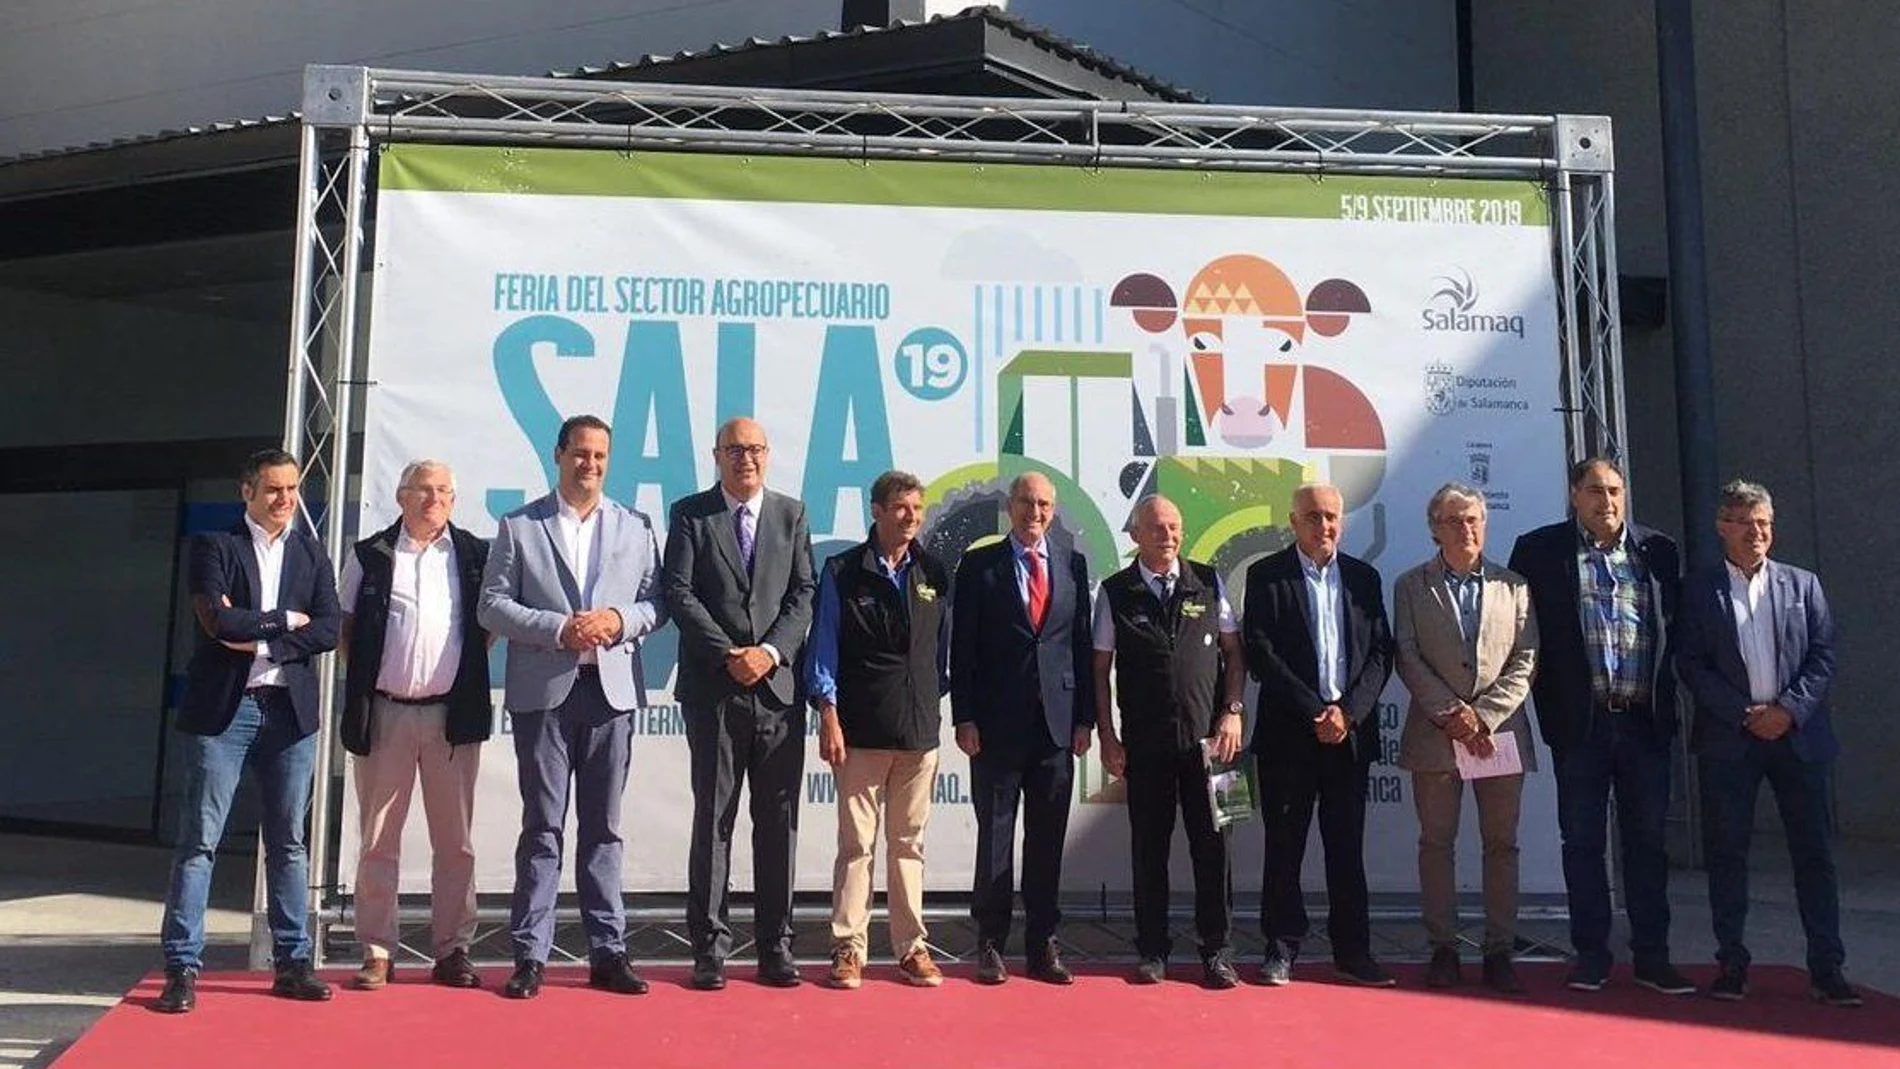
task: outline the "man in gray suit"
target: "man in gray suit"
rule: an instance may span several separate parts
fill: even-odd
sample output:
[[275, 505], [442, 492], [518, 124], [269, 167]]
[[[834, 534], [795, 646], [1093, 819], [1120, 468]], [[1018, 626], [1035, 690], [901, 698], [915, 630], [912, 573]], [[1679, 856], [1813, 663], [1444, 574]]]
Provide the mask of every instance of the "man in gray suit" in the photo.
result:
[[590, 953], [589, 985], [624, 994], [643, 994], [648, 985], [630, 966], [625, 953], [619, 815], [629, 762], [631, 726], [626, 713], [646, 703], [639, 653], [640, 639], [665, 623], [657, 582], [658, 544], [648, 518], [602, 496], [611, 443], [611, 429], [595, 416], [576, 416], [562, 424], [554, 455], [560, 473], [557, 490], [502, 517], [486, 567], [477, 616], [482, 628], [507, 639], [505, 706], [510, 712], [523, 810], [510, 921], [517, 965], [503, 992], [513, 999], [537, 995], [552, 941], [571, 775], [577, 804], [576, 881]]
[[750, 780], [755, 926], [759, 980], [770, 986], [791, 987], [801, 980], [790, 950], [793, 865], [806, 730], [805, 695], [797, 666], [812, 616], [815, 585], [808, 525], [802, 501], [765, 489], [769, 445], [762, 425], [737, 417], [720, 426], [713, 448], [720, 484], [674, 503], [670, 513], [662, 581], [667, 607], [680, 629], [679, 666], [675, 692], [683, 711], [689, 748], [694, 809], [688, 876], [687, 923], [694, 956], [693, 987], [713, 991], [725, 985], [724, 963], [734, 944], [727, 917], [731, 843], [742, 781]]

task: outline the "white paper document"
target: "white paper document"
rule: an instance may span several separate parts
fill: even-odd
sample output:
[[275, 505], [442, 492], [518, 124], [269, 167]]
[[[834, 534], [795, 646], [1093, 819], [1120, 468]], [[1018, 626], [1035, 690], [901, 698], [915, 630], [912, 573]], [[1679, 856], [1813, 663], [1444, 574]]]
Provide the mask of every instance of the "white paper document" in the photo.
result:
[[1491, 737], [1494, 749], [1491, 756], [1482, 758], [1475, 756], [1462, 744], [1454, 742], [1453, 747], [1458, 771], [1462, 779], [1471, 780], [1522, 773], [1523, 766], [1517, 744], [1515, 732], [1507, 731]]

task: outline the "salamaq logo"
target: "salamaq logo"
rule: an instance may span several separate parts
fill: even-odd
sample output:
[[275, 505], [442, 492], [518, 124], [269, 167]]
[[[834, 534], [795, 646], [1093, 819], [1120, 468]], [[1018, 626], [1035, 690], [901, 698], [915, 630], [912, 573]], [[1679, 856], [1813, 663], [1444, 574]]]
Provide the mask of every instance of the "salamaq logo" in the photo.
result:
[[1521, 339], [1526, 331], [1522, 314], [1502, 314], [1477, 310], [1479, 291], [1475, 281], [1462, 268], [1458, 268], [1455, 275], [1436, 276], [1432, 281], [1437, 284], [1421, 311], [1422, 327], [1429, 332], [1512, 334]]

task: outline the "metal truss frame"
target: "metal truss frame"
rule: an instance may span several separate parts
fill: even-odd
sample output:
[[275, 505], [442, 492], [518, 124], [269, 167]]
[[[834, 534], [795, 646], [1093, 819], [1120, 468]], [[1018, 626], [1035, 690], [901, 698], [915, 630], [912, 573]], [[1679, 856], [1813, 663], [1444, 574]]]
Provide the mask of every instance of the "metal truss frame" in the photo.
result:
[[[1132, 167], [1304, 174], [1321, 183], [1330, 175], [1401, 175], [1524, 179], [1544, 184], [1551, 201], [1562, 345], [1562, 395], [1570, 458], [1623, 455], [1626, 438], [1614, 231], [1613, 151], [1610, 119], [1603, 117], [1280, 108], [1115, 101], [963, 97], [760, 89], [489, 76], [335, 66], [306, 67], [284, 443], [306, 461], [306, 517], [338, 565], [352, 535], [349, 504], [360, 472], [361, 296], [364, 258], [370, 243], [370, 162], [382, 144], [413, 142], [1023, 163], [1090, 168]], [[340, 769], [330, 717], [336, 684], [332, 665], [320, 669], [326, 718], [320, 733], [310, 846], [312, 913], [323, 932], [347, 917], [347, 903], [336, 887]], [[263, 956], [260, 871], [258, 915], [253, 926], [253, 964]]]

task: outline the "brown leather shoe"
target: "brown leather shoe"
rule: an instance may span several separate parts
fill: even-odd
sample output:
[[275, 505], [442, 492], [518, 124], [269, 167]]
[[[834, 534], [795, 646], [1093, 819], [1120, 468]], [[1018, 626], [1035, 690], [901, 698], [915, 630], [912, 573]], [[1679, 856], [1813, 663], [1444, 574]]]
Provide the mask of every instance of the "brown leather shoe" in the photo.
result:
[[482, 987], [481, 979], [471, 962], [465, 950], [457, 949], [435, 963], [431, 972], [432, 983], [453, 988], [473, 989]]
[[350, 980], [350, 986], [358, 990], [371, 991], [383, 989], [393, 980], [394, 966], [392, 959], [371, 957], [366, 959]]
[[906, 982], [914, 986], [927, 987], [936, 987], [941, 985], [943, 978], [942, 972], [933, 959], [927, 947], [919, 945], [903, 958], [899, 963], [898, 968], [901, 975]]
[[861, 986], [863, 963], [861, 955], [850, 945], [841, 945], [834, 948], [827, 980], [829, 986], [837, 989], [854, 990]]

